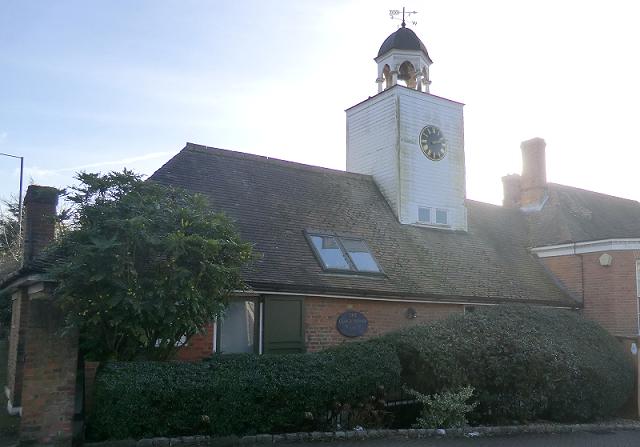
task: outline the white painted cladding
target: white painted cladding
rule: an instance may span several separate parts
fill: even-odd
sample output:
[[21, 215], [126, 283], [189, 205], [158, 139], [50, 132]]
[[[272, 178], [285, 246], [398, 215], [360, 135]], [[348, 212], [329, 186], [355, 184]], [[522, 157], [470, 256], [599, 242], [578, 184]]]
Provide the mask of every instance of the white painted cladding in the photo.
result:
[[[448, 213], [448, 228], [456, 230], [467, 230], [463, 116], [463, 105], [446, 99], [400, 86], [396, 86], [347, 110], [347, 171], [372, 175], [402, 224], [416, 224], [418, 220], [418, 207], [430, 207], [434, 216], [436, 209], [445, 209]], [[422, 152], [419, 145], [419, 134], [425, 125], [434, 125], [441, 129], [447, 141], [447, 153], [444, 159], [432, 162]]]

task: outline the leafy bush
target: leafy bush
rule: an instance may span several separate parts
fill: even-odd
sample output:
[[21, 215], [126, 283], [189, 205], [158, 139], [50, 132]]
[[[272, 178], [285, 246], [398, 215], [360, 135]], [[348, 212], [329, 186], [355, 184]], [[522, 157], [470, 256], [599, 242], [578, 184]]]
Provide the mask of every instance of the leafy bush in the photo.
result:
[[353, 423], [362, 423], [368, 427], [389, 423], [380, 395], [381, 385], [386, 390], [398, 389], [401, 381], [423, 394], [438, 395], [426, 399], [429, 407], [421, 422], [430, 425], [460, 425], [468, 409], [468, 390], [460, 392], [460, 387], [471, 386], [478, 404], [468, 415], [472, 423], [498, 423], [544, 419], [558, 421], [583, 421], [612, 415], [631, 394], [633, 386], [633, 368], [617, 340], [596, 324], [573, 312], [520, 306], [498, 306], [422, 326], [418, 326], [365, 342], [348, 344], [319, 353], [275, 356], [234, 355], [216, 356], [206, 363], [171, 363], [149, 362], [105, 364], [98, 374], [94, 398], [95, 410], [88, 423], [88, 435], [92, 440], [197, 434], [225, 435], [327, 429], [328, 416], [348, 413]]
[[149, 437], [189, 434], [211, 434], [220, 435], [310, 430], [324, 428], [330, 409], [347, 405], [353, 408], [362, 407], [381, 387], [399, 388], [400, 366], [393, 346], [380, 341], [374, 342], [353, 343], [319, 353], [280, 355], [234, 355], [216, 356], [209, 361], [199, 363], [149, 362], [113, 363], [105, 364], [98, 373], [94, 397], [95, 409], [88, 423], [88, 436], [93, 440]]
[[64, 312], [66, 327], [80, 330], [82, 349], [87, 357], [96, 360], [131, 360], [139, 358], [162, 360], [170, 358], [183, 337], [189, 338], [202, 330], [222, 312], [231, 294], [244, 287], [240, 272], [243, 265], [251, 259], [251, 246], [242, 241], [232, 223], [224, 216], [213, 211], [204, 196], [143, 179], [129, 170], [101, 175], [84, 173], [76, 175], [81, 184], [70, 188], [66, 198], [73, 206], [67, 211], [70, 219], [67, 229], [50, 249], [49, 256], [57, 260], [48, 267], [50, 278], [56, 281], [56, 301]]
[[458, 428], [467, 425], [467, 414], [477, 406], [477, 401], [470, 404], [466, 403], [472, 396], [474, 391], [473, 387], [468, 386], [460, 388], [457, 392], [445, 391], [439, 394], [437, 393], [432, 396], [423, 394], [413, 390], [407, 390], [409, 394], [414, 396], [423, 407], [420, 416], [417, 420], [415, 425], [419, 428], [433, 429], [434, 428]]
[[467, 385], [474, 386], [479, 405], [469, 417], [473, 422], [498, 423], [544, 419], [559, 421], [582, 421], [609, 416], [622, 406], [631, 394], [633, 383], [633, 369], [619, 342], [596, 323], [586, 320], [575, 312], [510, 305], [494, 307], [457, 316], [425, 326], [417, 326], [386, 337], [397, 347], [402, 367], [403, 380], [408, 386], [426, 394], [433, 394]]

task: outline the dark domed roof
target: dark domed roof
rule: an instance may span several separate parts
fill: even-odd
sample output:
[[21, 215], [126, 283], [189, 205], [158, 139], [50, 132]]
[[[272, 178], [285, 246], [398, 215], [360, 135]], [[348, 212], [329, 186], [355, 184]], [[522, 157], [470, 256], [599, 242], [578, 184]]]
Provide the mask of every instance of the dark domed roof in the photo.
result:
[[407, 50], [413, 50], [422, 51], [426, 57], [430, 60], [426, 47], [414, 32], [410, 29], [403, 26], [386, 38], [379, 50], [378, 57], [383, 55], [392, 49]]

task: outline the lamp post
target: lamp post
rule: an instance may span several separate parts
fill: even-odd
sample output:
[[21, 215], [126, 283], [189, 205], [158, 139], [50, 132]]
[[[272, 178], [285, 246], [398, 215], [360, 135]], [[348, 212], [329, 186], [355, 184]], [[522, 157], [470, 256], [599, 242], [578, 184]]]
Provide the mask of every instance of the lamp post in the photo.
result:
[[22, 221], [23, 217], [22, 208], [23, 206], [22, 201], [23, 181], [23, 177], [24, 157], [5, 153], [0, 153], [0, 155], [15, 158], [20, 160], [20, 171], [19, 194], [19, 235], [18, 240], [21, 244], [22, 230]]

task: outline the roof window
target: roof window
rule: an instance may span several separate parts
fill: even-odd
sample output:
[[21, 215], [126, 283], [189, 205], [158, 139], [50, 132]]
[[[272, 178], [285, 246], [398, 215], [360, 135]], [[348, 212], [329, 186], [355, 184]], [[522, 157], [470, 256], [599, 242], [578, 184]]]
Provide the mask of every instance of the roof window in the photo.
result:
[[320, 262], [324, 270], [332, 271], [345, 271], [367, 273], [381, 273], [381, 270], [366, 243], [363, 239], [354, 237], [340, 237], [334, 234], [318, 233], [307, 233], [307, 237], [313, 249], [314, 253]]

